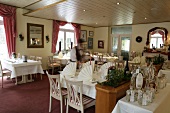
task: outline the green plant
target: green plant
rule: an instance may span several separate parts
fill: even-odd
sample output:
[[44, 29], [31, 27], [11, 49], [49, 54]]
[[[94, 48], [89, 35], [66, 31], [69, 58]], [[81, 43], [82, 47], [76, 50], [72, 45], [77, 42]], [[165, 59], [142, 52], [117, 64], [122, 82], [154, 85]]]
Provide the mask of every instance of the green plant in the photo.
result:
[[165, 60], [164, 57], [163, 57], [159, 55], [160, 56], [154, 56], [153, 61], [153, 65], [163, 64]]
[[114, 70], [109, 70], [109, 73], [106, 77], [107, 80], [101, 83], [97, 82], [99, 83], [97, 84], [109, 86], [116, 87], [123, 83], [124, 82], [129, 81], [131, 77], [131, 74], [129, 73], [125, 75], [124, 76], [124, 71], [119, 69], [112, 69]]

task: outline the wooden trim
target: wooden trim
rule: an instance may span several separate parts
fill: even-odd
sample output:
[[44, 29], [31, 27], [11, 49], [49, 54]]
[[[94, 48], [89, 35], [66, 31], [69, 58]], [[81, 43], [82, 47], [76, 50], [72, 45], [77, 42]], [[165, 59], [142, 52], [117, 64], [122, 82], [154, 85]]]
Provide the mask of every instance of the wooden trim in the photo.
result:
[[25, 10], [27, 6], [28, 7], [37, 3], [43, 0], [37, 0], [37, 1], [32, 3], [28, 5], [23, 7]]
[[54, 6], [57, 4], [67, 1], [68, 0], [61, 0], [59, 1], [54, 3], [43, 7], [37, 9], [23, 14], [24, 15], [35, 12], [41, 10]]

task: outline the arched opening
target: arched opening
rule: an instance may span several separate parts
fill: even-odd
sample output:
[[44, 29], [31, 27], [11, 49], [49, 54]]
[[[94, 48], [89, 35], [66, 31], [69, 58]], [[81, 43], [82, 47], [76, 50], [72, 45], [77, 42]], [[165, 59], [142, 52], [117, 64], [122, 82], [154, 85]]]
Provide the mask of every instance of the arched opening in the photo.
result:
[[154, 27], [156, 28], [153, 28], [148, 31], [146, 45], [150, 47], [151, 48], [161, 48], [165, 43], [167, 40], [167, 36], [168, 32], [166, 28], [158, 27]]

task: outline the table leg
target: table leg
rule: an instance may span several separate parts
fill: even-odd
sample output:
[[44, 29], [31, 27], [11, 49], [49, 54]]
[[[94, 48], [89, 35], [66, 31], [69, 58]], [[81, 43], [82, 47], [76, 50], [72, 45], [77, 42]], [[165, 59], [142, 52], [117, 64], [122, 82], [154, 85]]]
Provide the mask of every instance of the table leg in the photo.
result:
[[[22, 80], [18, 82], [17, 79], [16, 79], [16, 83], [15, 83], [17, 85], [17, 84], [23, 84], [23, 83], [26, 83], [26, 75], [22, 75]], [[17, 77], [16, 78], [17, 78]]]
[[32, 74], [30, 74], [30, 81], [28, 78], [28, 74], [26, 77], [26, 82], [33, 82], [34, 80], [32, 78]]

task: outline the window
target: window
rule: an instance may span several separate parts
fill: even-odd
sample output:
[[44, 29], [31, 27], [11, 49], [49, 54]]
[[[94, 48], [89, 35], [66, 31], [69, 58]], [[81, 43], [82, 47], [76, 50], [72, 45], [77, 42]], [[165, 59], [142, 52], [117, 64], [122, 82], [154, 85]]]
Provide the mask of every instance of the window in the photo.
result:
[[158, 34], [160, 33], [156, 33], [152, 35], [151, 34], [150, 44], [150, 48], [161, 48], [159, 47], [163, 45], [161, 44], [164, 44], [162, 39], [162, 35]]
[[75, 36], [74, 29], [71, 24], [67, 24], [64, 26], [60, 26], [60, 30], [58, 35], [58, 39], [56, 47], [57, 52], [59, 49], [59, 43], [61, 40], [61, 50], [67, 50], [71, 48], [71, 42], [73, 45], [72, 46], [76, 44], [76, 40]]
[[0, 16], [0, 49], [1, 47], [0, 55], [0, 59], [2, 59], [4, 57], [8, 56], [8, 53], [6, 41], [5, 31], [3, 23], [3, 17]]

